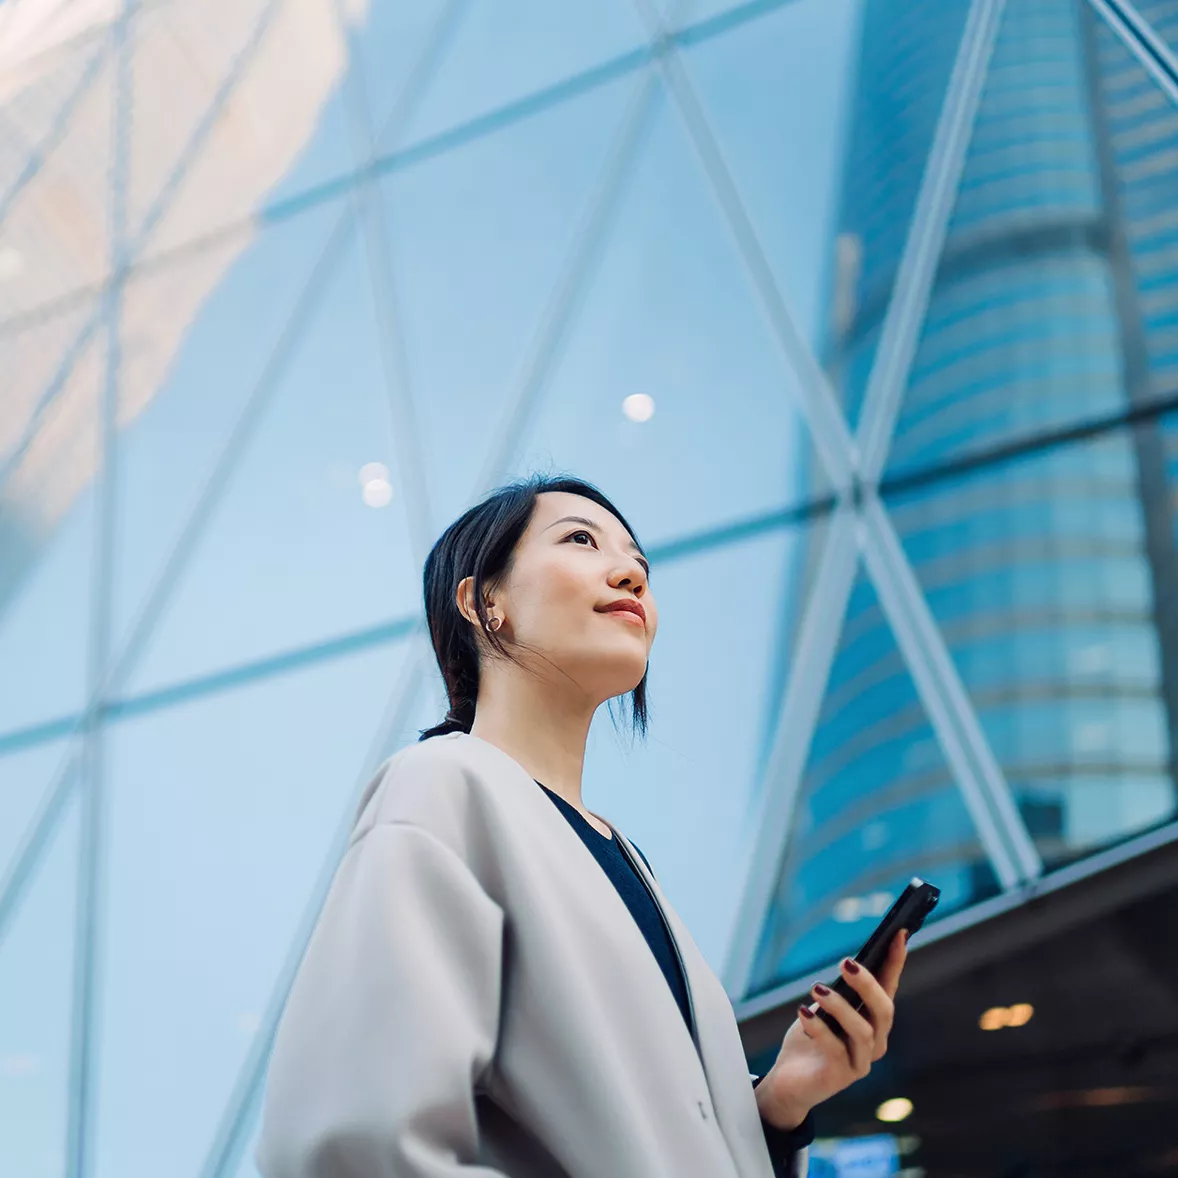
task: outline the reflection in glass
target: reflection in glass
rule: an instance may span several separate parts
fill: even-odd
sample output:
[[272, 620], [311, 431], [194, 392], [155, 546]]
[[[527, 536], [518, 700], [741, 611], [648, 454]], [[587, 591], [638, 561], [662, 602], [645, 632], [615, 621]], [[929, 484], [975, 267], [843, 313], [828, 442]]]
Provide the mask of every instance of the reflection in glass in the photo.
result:
[[1042, 857], [1049, 867], [1171, 818], [1177, 813], [1169, 733], [1178, 714], [1178, 638], [1178, 567], [1170, 493], [1151, 499], [1145, 469], [1165, 425], [1154, 420], [1131, 430], [1060, 448], [889, 497], [892, 519], [982, 725]]
[[748, 992], [762, 991], [857, 948], [912, 875], [924, 876], [943, 890], [937, 919], [997, 890], [996, 880], [869, 579], [861, 570], [849, 601], [846, 622], [833, 665], [803, 777], [769, 915], [758, 948]]

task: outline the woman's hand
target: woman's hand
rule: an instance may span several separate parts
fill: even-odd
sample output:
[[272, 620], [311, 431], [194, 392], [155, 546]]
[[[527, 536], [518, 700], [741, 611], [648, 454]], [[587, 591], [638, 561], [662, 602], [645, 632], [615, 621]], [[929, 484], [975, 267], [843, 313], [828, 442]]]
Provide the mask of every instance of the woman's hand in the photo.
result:
[[[798, 1007], [798, 1017], [787, 1032], [773, 1067], [754, 1089], [761, 1116], [779, 1128], [792, 1129], [801, 1123], [811, 1108], [868, 1074], [872, 1063], [885, 1054], [894, 1011], [893, 1000], [907, 954], [907, 932], [896, 933], [878, 980], [848, 957], [843, 960], [840, 974], [865, 1002], [864, 1010], [856, 1013], [851, 1004], [824, 985], [816, 984], [811, 991], [815, 1003]], [[845, 1042], [813, 1012], [821, 1006], [842, 1026], [847, 1036]]]

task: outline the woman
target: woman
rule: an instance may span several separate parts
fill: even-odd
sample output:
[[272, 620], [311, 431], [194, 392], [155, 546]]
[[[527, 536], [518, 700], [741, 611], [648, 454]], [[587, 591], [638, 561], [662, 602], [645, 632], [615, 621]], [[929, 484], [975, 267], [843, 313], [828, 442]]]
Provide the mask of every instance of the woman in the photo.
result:
[[[847, 961], [842, 974], [867, 1004], [862, 1014], [821, 985], [787, 1032], [772, 1070], [762, 1079], [749, 1074], [730, 1000], [659, 888], [641, 851], [581, 801], [582, 768], [589, 725], [600, 703], [631, 692], [634, 726], [646, 731], [646, 666], [659, 621], [646, 560], [626, 520], [598, 489], [579, 480], [536, 477], [495, 492], [448, 527], [426, 560], [423, 591], [431, 638], [451, 704], [447, 718], [384, 763], [362, 798], [355, 827], [284, 1010], [270, 1065], [257, 1163], [265, 1178], [757, 1178], [804, 1172], [811, 1108], [863, 1075], [885, 1049], [905, 946], [898, 937], [880, 982]], [[825, 1007], [847, 1032], [845, 1043], [812, 1012]]]

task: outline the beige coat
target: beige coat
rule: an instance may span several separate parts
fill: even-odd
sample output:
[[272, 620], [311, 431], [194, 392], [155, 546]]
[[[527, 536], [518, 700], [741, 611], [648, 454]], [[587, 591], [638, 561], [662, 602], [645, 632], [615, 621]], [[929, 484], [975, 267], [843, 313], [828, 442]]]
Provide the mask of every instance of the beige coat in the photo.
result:
[[631, 844], [621, 835], [621, 844], [661, 906], [681, 955], [697, 1029], [696, 1044], [647, 942], [614, 886], [569, 823], [517, 761], [481, 738], [457, 732], [408, 746], [384, 764], [362, 799], [356, 824], [284, 1010], [270, 1064], [256, 1164], [268, 1178], [773, 1178], [732, 1005], [725, 991]]

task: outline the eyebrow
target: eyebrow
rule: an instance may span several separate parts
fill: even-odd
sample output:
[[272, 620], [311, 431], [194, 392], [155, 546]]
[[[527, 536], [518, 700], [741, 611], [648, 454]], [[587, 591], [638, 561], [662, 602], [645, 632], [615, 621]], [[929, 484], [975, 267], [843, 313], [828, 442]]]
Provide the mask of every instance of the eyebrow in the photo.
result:
[[[588, 518], [579, 516], [565, 516], [555, 521], [543, 530], [547, 530], [560, 524], [571, 522], [581, 524], [602, 536], [603, 532], [600, 526]], [[634, 551], [645, 558], [645, 554], [631, 536], [630, 546]]]

